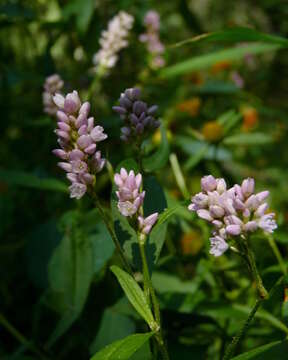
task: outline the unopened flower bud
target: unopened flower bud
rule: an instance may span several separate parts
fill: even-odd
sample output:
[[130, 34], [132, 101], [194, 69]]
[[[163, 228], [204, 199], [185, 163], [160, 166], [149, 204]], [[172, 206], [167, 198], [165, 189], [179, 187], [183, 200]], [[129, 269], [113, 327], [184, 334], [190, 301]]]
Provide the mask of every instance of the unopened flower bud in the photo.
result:
[[213, 221], [213, 218], [208, 210], [203, 209], [199, 209], [198, 211], [197, 209], [197, 215], [201, 218], [208, 221]]
[[222, 178], [216, 180], [217, 184], [217, 188], [216, 189], [219, 194], [221, 194], [226, 191], [227, 187], [225, 180]]
[[224, 209], [221, 207], [217, 205], [213, 205], [209, 207], [210, 214], [215, 218], [219, 218], [223, 217], [223, 216], [225, 213]]
[[226, 228], [226, 232], [230, 235], [240, 235], [241, 231], [241, 226], [239, 225], [228, 225]]
[[202, 190], [206, 192], [215, 190], [217, 186], [217, 184], [216, 179], [211, 175], [207, 175], [209, 176], [204, 176], [201, 180], [201, 186]]
[[253, 178], [246, 178], [248, 179], [244, 179], [241, 186], [242, 191], [245, 197], [247, 197], [253, 193], [254, 191], [255, 186], [255, 182]]

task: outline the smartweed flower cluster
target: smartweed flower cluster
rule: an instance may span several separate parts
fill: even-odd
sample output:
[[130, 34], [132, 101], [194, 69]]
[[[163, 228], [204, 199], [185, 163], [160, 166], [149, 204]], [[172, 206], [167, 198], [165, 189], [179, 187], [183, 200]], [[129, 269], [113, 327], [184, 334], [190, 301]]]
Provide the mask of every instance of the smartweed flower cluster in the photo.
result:
[[53, 74], [46, 78], [44, 85], [44, 90], [42, 95], [43, 101], [44, 112], [50, 115], [55, 115], [58, 109], [53, 100], [53, 96], [57, 93], [61, 93], [61, 89], [63, 88], [64, 84], [63, 80], [61, 78], [58, 74]]
[[121, 168], [120, 173], [115, 174], [114, 181], [118, 188], [116, 192], [118, 199], [118, 203], [117, 205], [120, 212], [123, 216], [131, 218], [131, 219], [136, 218], [138, 221], [138, 230], [145, 235], [149, 234], [158, 217], [158, 212], [154, 213], [145, 218], [143, 216], [143, 211], [142, 206], [145, 196], [145, 191], [141, 191], [142, 183], [142, 176], [139, 172], [136, 176], [133, 170], [128, 173], [125, 168]]
[[160, 40], [159, 34], [160, 24], [160, 16], [155, 10], [151, 10], [146, 13], [144, 20], [144, 24], [146, 28], [146, 32], [140, 35], [140, 41], [146, 44], [149, 53], [151, 57], [150, 62], [151, 67], [156, 69], [165, 66], [165, 58], [164, 60], [163, 55], [165, 48], [163, 44]]
[[69, 188], [71, 198], [75, 198], [80, 199], [86, 192], [88, 187], [93, 185], [96, 180], [95, 174], [101, 171], [106, 161], [102, 158], [101, 151], [97, 150], [97, 143], [104, 140], [108, 137], [104, 132], [103, 127], [94, 124], [94, 117], [89, 117], [90, 107], [89, 101], [82, 103], [76, 90], [66, 95], [65, 97], [57, 93], [53, 98], [58, 109], [57, 113], [58, 127], [55, 131], [58, 137], [58, 143], [61, 148], [53, 150], [54, 154], [64, 161], [58, 163], [58, 166], [64, 170], [68, 179], [72, 183]]
[[94, 65], [98, 68], [106, 69], [110, 69], [114, 67], [117, 62], [118, 58], [118, 54], [120, 50], [128, 46], [128, 41], [127, 39], [130, 31], [133, 25], [134, 19], [131, 15], [124, 11], [121, 11], [116, 15], [109, 21], [107, 30], [103, 31], [100, 38], [99, 43], [101, 47], [99, 51], [94, 55], [93, 60]]
[[155, 119], [155, 115], [158, 109], [157, 105], [148, 106], [147, 103], [141, 100], [141, 93], [140, 89], [136, 88], [131, 88], [126, 90], [120, 95], [119, 102], [119, 106], [114, 106], [113, 110], [118, 113], [125, 123], [125, 126], [121, 128], [121, 139], [126, 142], [130, 140], [135, 142], [135, 138], [144, 137], [160, 126], [160, 121], [157, 119]]
[[228, 189], [224, 178], [216, 179], [211, 175], [202, 178], [201, 183], [202, 191], [191, 198], [191, 203], [188, 208], [191, 211], [195, 211], [199, 217], [209, 222], [214, 226], [213, 235], [210, 239], [211, 245], [210, 253], [216, 256], [222, 255], [229, 247], [228, 242], [230, 237], [245, 236], [259, 229], [271, 234], [277, 227], [276, 223], [274, 219], [275, 213], [268, 212], [268, 205], [265, 201], [269, 195], [269, 191], [264, 191], [254, 194], [255, 183], [253, 178], [244, 179], [241, 186], [237, 184]]

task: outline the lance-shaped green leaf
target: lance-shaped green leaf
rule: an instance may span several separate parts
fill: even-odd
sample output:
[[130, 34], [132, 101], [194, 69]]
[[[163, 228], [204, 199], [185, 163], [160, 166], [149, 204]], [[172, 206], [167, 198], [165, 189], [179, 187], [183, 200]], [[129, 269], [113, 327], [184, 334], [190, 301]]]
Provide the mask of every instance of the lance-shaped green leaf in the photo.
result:
[[91, 360], [124, 360], [128, 359], [139, 349], [146, 343], [153, 334], [152, 331], [151, 333], [137, 334], [131, 335], [121, 340], [119, 340], [107, 346], [92, 357]]
[[177, 43], [170, 47], [178, 47], [189, 44], [195, 44], [211, 42], [227, 42], [232, 43], [243, 42], [261, 42], [277, 44], [282, 45], [286, 47], [288, 46], [288, 40], [282, 37], [277, 36], [263, 33], [258, 31], [254, 29], [241, 27], [236, 27], [227, 29], [210, 33], [205, 33], [185, 40]]
[[282, 341], [275, 341], [264, 345], [235, 357], [234, 356], [232, 360], [247, 360], [251, 359], [256, 360], [279, 360], [283, 359], [283, 360], [287, 358], [288, 346], [288, 340], [286, 339]]
[[154, 319], [153, 315], [145, 297], [144, 293], [133, 277], [128, 274], [117, 266], [111, 266], [111, 270], [117, 278], [117, 279], [121, 286], [128, 299], [135, 309], [139, 314], [147, 323], [152, 330], [156, 330], [158, 326]]
[[95, 338], [90, 346], [90, 351], [91, 355], [99, 351], [104, 347], [115, 341], [120, 340], [134, 333], [135, 331], [135, 324], [133, 320], [128, 316], [123, 314], [118, 311], [113, 307], [108, 307], [103, 313], [98, 332]]
[[80, 315], [85, 304], [94, 272], [93, 246], [90, 239], [81, 226], [81, 214], [75, 211], [66, 214], [63, 221], [65, 230], [65, 234], [61, 242], [54, 252], [49, 264], [50, 301], [55, 308], [61, 313], [61, 317], [55, 329], [48, 340], [47, 347], [52, 346], [56, 340], [66, 332], [72, 324]]
[[162, 125], [160, 129], [161, 133], [161, 141], [160, 145], [158, 149], [154, 154], [147, 158], [144, 158], [143, 161], [144, 169], [147, 171], [151, 172], [159, 169], [166, 165], [167, 162], [169, 157], [169, 145], [166, 133], [166, 130], [163, 124]]
[[273, 138], [268, 134], [257, 132], [253, 133], [247, 133], [231, 135], [232, 136], [226, 137], [222, 142], [226, 145], [262, 145], [273, 142]]
[[200, 55], [168, 67], [163, 69], [160, 73], [160, 76], [164, 78], [169, 78], [211, 67], [216, 63], [223, 61], [233, 61], [238, 60], [244, 57], [248, 54], [258, 54], [277, 50], [281, 48], [281, 45], [275, 44], [264, 44], [260, 43], [258, 44], [249, 44], [249, 45], [222, 50], [208, 54]]

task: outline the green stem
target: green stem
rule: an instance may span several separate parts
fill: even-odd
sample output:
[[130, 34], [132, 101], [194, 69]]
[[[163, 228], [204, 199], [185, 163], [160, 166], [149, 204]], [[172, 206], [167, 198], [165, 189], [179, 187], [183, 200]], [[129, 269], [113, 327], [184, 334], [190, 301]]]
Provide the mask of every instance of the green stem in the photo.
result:
[[149, 272], [149, 270], [145, 250], [146, 235], [142, 234], [138, 234], [138, 240], [141, 257], [144, 285], [144, 289], [147, 289], [147, 293], [150, 294], [152, 302], [153, 308], [154, 313], [156, 321], [159, 327], [159, 331], [155, 335], [160, 351], [164, 360], [169, 360], [169, 355], [164, 342], [161, 324], [160, 308], [152, 283]]
[[132, 269], [128, 261], [125, 256], [120, 243], [116, 235], [110, 220], [106, 215], [104, 209], [103, 209], [100, 201], [97, 196], [94, 192], [90, 192], [90, 195], [94, 201], [96, 206], [99, 211], [101, 217], [113, 241], [118, 253], [119, 254], [122, 261], [124, 267], [127, 272], [134, 277]]
[[281, 270], [284, 275], [288, 274], [287, 273], [287, 268], [281, 254], [277, 245], [273, 237], [269, 234], [267, 237], [269, 244], [274, 254], [277, 259]]
[[186, 183], [177, 157], [175, 153], [172, 153], [169, 158], [172, 170], [173, 173], [177, 183], [178, 187], [182, 194], [185, 199], [188, 199], [190, 195], [189, 191], [188, 191]]
[[26, 347], [28, 348], [36, 354], [40, 359], [46, 360], [49, 358], [44, 354], [43, 354], [41, 350], [40, 350], [33, 344], [23, 335], [5, 318], [3, 314], [0, 313], [0, 324], [15, 338], [22, 344]]
[[139, 170], [139, 172], [143, 174], [144, 171], [143, 166], [142, 155], [141, 140], [139, 141], [137, 141], [136, 145], [137, 159]]
[[265, 299], [263, 298], [258, 298], [256, 302], [249, 315], [242, 327], [236, 336], [234, 337], [232, 341], [227, 348], [227, 349], [224, 355], [223, 360], [228, 360], [232, 357], [239, 342], [245, 334], [249, 327], [251, 322], [253, 319], [258, 309], [261, 304]]
[[160, 309], [156, 296], [150, 277], [145, 250], [145, 244], [146, 236], [140, 233], [139, 238], [139, 243], [141, 258], [143, 270], [144, 283], [144, 287], [146, 286], [151, 297], [154, 310], [155, 314], [156, 321], [160, 326]]
[[258, 298], [248, 317], [240, 330], [236, 336], [235, 336], [225, 352], [223, 360], [228, 360], [232, 357], [239, 342], [247, 331], [256, 313], [262, 302], [268, 298], [269, 294], [265, 288], [263, 284], [262, 279], [258, 271], [254, 255], [247, 238], [242, 237], [240, 241], [238, 242], [238, 246], [241, 245], [241, 248], [244, 252], [246, 256], [247, 265], [256, 284], [258, 292]]
[[243, 243], [245, 248], [245, 252], [247, 256], [252, 277], [256, 283], [256, 285], [260, 299], [267, 299], [269, 295], [263, 284], [262, 279], [258, 271], [255, 259], [254, 254], [247, 239], [243, 238]]
[[[224, 356], [223, 360], [228, 360], [232, 357], [239, 342], [243, 337], [247, 331], [254, 317], [262, 302], [266, 300], [267, 299], [262, 298], [258, 298], [254, 306], [251, 310], [248, 317], [242, 327], [238, 333], [233, 339], [229, 346], [228, 346]], [[280, 285], [284, 278], [283, 274], [274, 284], [270, 290], [269, 292], [269, 296], [272, 296], [276, 290], [279, 285]], [[286, 331], [285, 328], [283, 329], [287, 334], [287, 329]]]

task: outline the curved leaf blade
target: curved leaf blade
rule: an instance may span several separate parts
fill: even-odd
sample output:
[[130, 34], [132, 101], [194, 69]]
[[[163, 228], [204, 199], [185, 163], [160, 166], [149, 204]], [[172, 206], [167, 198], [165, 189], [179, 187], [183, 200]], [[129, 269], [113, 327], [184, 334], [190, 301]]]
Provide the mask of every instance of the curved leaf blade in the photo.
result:
[[241, 133], [229, 136], [224, 139], [223, 142], [226, 145], [251, 145], [253, 146], [258, 145], [262, 145], [267, 144], [273, 142], [273, 138], [268, 134], [257, 132], [253, 133]]
[[221, 50], [213, 53], [197, 56], [187, 60], [165, 68], [159, 73], [162, 78], [170, 78], [174, 77], [191, 72], [196, 71], [203, 69], [208, 68], [216, 63], [223, 61], [231, 61], [238, 60], [242, 58], [248, 54], [254, 54], [254, 55], [271, 51], [275, 51], [281, 48], [281, 45], [275, 44], [255, 44]]
[[177, 43], [171, 46], [173, 48], [182, 46], [188, 44], [212, 42], [231, 42], [233, 43], [246, 41], [244, 42], [264, 42], [288, 46], [288, 40], [282, 37], [277, 36], [260, 32], [254, 29], [242, 27], [234, 27], [234, 28], [208, 33], [202, 34], [185, 40]]
[[130, 302], [139, 314], [147, 323], [151, 329], [154, 329], [156, 324], [153, 315], [145, 297], [144, 293], [133, 277], [128, 274], [117, 266], [114, 265], [109, 269], [113, 272]]
[[140, 348], [146, 343], [153, 334], [152, 332], [151, 333], [139, 334], [131, 335], [121, 340], [119, 340], [107, 346], [92, 357], [91, 360], [124, 360], [128, 359]]
[[286, 339], [283, 341], [277, 341], [269, 343], [252, 350], [248, 352], [246, 352], [238, 356], [232, 358], [231, 360], [247, 360], [251, 359], [258, 360], [266, 360], [277, 359], [281, 360], [282, 359], [286, 359], [288, 348], [288, 340]]

